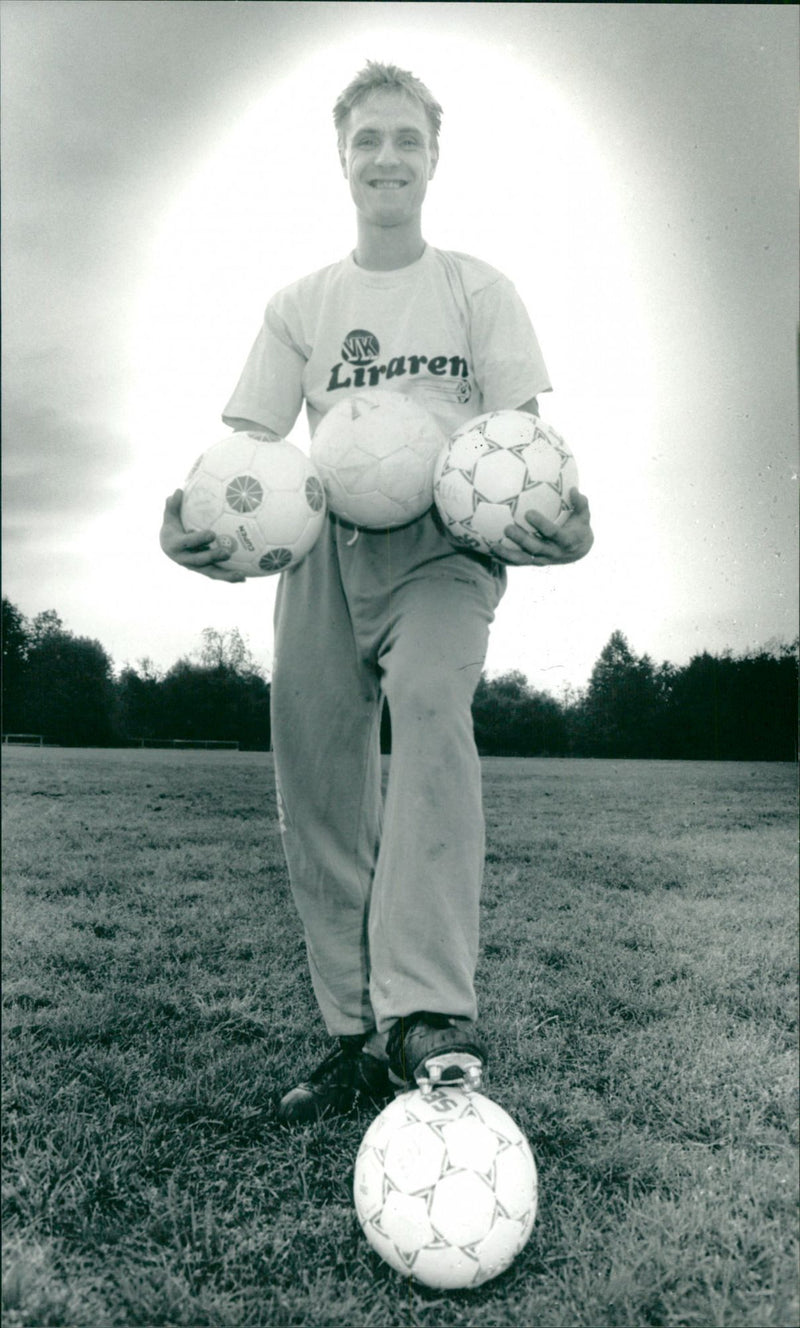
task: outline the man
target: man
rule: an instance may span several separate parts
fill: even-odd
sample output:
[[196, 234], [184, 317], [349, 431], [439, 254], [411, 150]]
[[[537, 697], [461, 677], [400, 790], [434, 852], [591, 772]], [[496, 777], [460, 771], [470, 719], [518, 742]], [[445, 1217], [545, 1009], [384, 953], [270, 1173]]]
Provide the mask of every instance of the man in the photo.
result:
[[[456, 547], [446, 538], [433, 511], [393, 531], [355, 531], [332, 516], [305, 562], [282, 575], [276, 608], [276, 653], [272, 689], [274, 750], [282, 829], [293, 895], [304, 926], [312, 983], [328, 1032], [339, 1041], [319, 1067], [283, 1097], [278, 1114], [289, 1123], [349, 1110], [364, 1099], [378, 1104], [397, 1086], [446, 1082], [478, 1087], [487, 1053], [476, 1027], [475, 974], [484, 847], [479, 764], [472, 731], [471, 703], [485, 657], [489, 627], [505, 586], [505, 569], [492, 560]], [[356, 208], [357, 244], [348, 258], [287, 287], [269, 301], [264, 323], [223, 418], [229, 425], [286, 437], [305, 401], [312, 432], [321, 415], [349, 392], [372, 386], [401, 390], [421, 401], [448, 433], [483, 411], [510, 407], [537, 413], [537, 395], [550, 387], [533, 328], [514, 288], [499, 272], [474, 258], [432, 249], [422, 237], [421, 208], [437, 164], [441, 109], [420, 80], [393, 66], [370, 63], [342, 93], [334, 109], [341, 163]], [[558, 530], [535, 512], [508, 530], [519, 550], [514, 563], [547, 566], [583, 558], [593, 543], [587, 500], [574, 491], [574, 512]], [[180, 492], [167, 501], [161, 546], [176, 562], [212, 577], [235, 581], [208, 531], [187, 535], [179, 522]], [[392, 721], [392, 760], [384, 806], [381, 796], [378, 717], [385, 696]]]

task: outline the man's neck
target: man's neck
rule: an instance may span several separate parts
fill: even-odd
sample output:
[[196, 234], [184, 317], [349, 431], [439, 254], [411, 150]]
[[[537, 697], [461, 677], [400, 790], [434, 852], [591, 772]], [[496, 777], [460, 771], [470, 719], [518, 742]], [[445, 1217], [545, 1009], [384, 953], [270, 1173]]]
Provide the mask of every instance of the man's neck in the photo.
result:
[[357, 266], [369, 271], [393, 270], [408, 266], [421, 258], [426, 246], [419, 226], [376, 227], [362, 223], [359, 217], [357, 243], [354, 256]]

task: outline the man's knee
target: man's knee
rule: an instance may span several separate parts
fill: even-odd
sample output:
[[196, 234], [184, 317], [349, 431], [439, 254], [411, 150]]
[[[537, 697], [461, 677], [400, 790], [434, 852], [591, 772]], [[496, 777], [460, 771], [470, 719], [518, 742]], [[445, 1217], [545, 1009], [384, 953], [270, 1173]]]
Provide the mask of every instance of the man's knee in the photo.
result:
[[432, 723], [452, 723], [470, 713], [472, 698], [480, 676], [480, 665], [462, 670], [444, 670], [420, 666], [402, 670], [394, 670], [384, 678], [383, 685], [393, 723], [413, 721]]

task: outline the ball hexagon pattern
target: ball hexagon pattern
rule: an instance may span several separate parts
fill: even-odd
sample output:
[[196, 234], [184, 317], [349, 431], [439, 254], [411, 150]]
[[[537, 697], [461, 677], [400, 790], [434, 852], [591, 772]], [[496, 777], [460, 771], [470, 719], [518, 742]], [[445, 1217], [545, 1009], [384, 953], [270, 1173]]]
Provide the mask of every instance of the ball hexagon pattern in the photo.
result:
[[416, 1090], [397, 1097], [373, 1122], [364, 1136], [355, 1164], [354, 1197], [359, 1220], [369, 1244], [395, 1270], [429, 1286], [450, 1289], [475, 1287], [504, 1271], [523, 1248], [532, 1231], [537, 1207], [537, 1172], [530, 1146], [517, 1125], [499, 1105], [480, 1094], [444, 1087], [426, 1097]]
[[230, 555], [224, 566], [247, 577], [271, 575], [300, 562], [319, 537], [327, 511], [323, 483], [312, 462], [294, 445], [284, 440], [276, 441], [253, 431], [236, 432], [212, 445], [196, 461], [185, 481], [181, 510], [182, 523], [187, 531], [213, 529], [217, 544]]
[[564, 522], [571, 512], [570, 490], [578, 485], [578, 471], [572, 452], [561, 436], [540, 418], [526, 412], [507, 410], [480, 415], [457, 430], [437, 460], [434, 476], [434, 501], [445, 530], [455, 543], [505, 561], [520, 548], [504, 534], [506, 527], [516, 522], [530, 529], [524, 515], [533, 509], [558, 526]]
[[372, 389], [352, 394], [333, 406], [318, 423], [311, 445], [311, 456], [323, 479], [329, 507], [342, 520], [366, 529], [386, 529], [409, 524], [433, 505], [433, 473], [437, 457], [448, 440], [433, 417], [420, 403], [403, 393], [382, 389]]

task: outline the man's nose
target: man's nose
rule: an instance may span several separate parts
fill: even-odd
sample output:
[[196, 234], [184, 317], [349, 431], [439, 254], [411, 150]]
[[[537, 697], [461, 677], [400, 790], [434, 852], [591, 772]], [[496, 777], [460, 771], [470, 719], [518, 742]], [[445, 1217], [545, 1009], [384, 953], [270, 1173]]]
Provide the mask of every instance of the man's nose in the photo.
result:
[[390, 138], [383, 140], [376, 154], [375, 158], [376, 164], [383, 165], [390, 165], [397, 164], [398, 160], [398, 154], [394, 144]]

